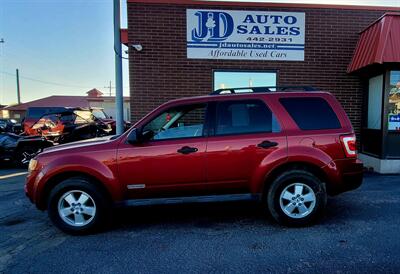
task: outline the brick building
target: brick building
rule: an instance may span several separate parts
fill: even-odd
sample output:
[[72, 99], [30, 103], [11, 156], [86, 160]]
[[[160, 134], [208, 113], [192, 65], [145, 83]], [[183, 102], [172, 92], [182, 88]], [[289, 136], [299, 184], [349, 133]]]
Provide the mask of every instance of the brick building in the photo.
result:
[[[358, 67], [350, 66], [361, 32], [374, 22], [378, 25], [385, 21], [384, 14], [390, 12], [399, 12], [400, 8], [301, 4], [256, 3], [193, 1], [175, 0], [171, 1], [155, 0], [128, 0], [128, 45], [140, 44], [144, 50], [138, 51], [129, 45], [129, 62], [132, 122], [137, 120], [155, 107], [173, 98], [208, 94], [216, 88], [255, 85], [272, 86], [293, 85], [312, 86], [333, 93], [342, 104], [348, 114], [361, 141], [361, 151], [380, 160], [388, 158], [388, 154], [370, 147], [363, 149], [362, 127], [369, 127], [362, 122], [368, 118], [368, 80], [380, 70], [386, 71], [386, 63], [398, 70], [400, 62], [400, 57], [395, 56], [390, 60], [383, 60], [379, 65], [374, 60]], [[377, 136], [382, 136], [380, 145], [384, 147], [387, 119], [381, 117], [387, 113], [383, 111], [379, 117], [383, 123]], [[390, 15], [398, 21], [400, 16], [394, 13]], [[400, 152], [392, 158], [400, 159]]]

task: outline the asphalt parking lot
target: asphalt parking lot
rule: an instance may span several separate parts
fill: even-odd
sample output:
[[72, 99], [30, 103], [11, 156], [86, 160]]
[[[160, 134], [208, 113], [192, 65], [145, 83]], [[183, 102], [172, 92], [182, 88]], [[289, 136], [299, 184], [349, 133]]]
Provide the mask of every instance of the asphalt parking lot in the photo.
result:
[[264, 215], [262, 207], [255, 203], [245, 202], [130, 208], [115, 212], [113, 226], [109, 231], [99, 234], [81, 237], [75, 237], [64, 234], [52, 226], [45, 212], [40, 212], [25, 198], [23, 190], [24, 170], [0, 169], [0, 273], [146, 273], [204, 273], [215, 272], [234, 273], [257, 272], [292, 273], [369, 273], [373, 272], [400, 273], [400, 176], [390, 176], [366, 175], [364, 183], [360, 189], [329, 199], [326, 217], [314, 227], [290, 229], [278, 226], [269, 218]]

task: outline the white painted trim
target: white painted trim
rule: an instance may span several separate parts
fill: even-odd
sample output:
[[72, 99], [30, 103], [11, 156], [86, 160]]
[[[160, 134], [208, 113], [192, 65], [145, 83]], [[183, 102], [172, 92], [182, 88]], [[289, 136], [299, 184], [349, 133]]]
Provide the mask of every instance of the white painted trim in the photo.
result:
[[368, 155], [360, 153], [359, 156], [360, 160], [363, 162], [365, 167], [374, 169], [374, 171], [383, 174], [400, 174], [400, 160], [394, 159], [381, 159]]

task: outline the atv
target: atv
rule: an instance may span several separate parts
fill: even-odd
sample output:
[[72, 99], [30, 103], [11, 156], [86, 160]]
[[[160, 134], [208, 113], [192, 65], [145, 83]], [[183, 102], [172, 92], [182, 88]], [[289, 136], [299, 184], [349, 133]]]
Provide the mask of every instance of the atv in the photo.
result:
[[44, 149], [48, 147], [53, 146], [53, 142], [50, 141], [43, 137], [39, 136], [25, 136], [19, 135], [12, 133], [0, 133], [0, 162], [9, 162], [13, 163], [17, 166], [22, 167], [26, 167], [31, 159], [34, 157]]
[[24, 133], [20, 135], [9, 133], [0, 133], [0, 161], [5, 161], [12, 162], [19, 166], [27, 166], [29, 161], [44, 149], [51, 146], [61, 144], [111, 135], [112, 131], [111, 124], [95, 117], [90, 110], [77, 108], [62, 108], [57, 112], [44, 114], [34, 123], [28, 128], [25, 127]]

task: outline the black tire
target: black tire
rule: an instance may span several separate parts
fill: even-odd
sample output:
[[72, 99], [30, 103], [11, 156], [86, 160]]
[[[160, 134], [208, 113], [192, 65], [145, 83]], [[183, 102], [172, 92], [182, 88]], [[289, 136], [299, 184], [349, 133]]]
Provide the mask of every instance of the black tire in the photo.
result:
[[[107, 198], [107, 195], [92, 182], [88, 179], [84, 177], [72, 177], [63, 181], [54, 187], [50, 193], [48, 201], [48, 213], [49, 217], [54, 224], [56, 226], [61, 230], [69, 234], [76, 235], [81, 235], [93, 233], [98, 231], [104, 229], [110, 216], [110, 202]], [[75, 198], [80, 198], [79, 193], [84, 193], [90, 196], [88, 202], [92, 208], [94, 203], [95, 212], [92, 217], [81, 212], [81, 214], [88, 223], [84, 225], [73, 225], [64, 220], [61, 216], [58, 209], [60, 204], [63, 203], [69, 206], [66, 201], [60, 202], [61, 199], [64, 195], [72, 193]], [[75, 217], [74, 213], [67, 217], [73, 219]]]
[[[310, 172], [305, 170], [289, 170], [278, 176], [272, 183], [268, 190], [266, 200], [269, 212], [274, 219], [280, 224], [288, 226], [305, 226], [313, 224], [322, 214], [326, 208], [327, 196], [325, 184], [320, 179]], [[284, 189], [290, 192], [286, 194], [294, 193], [296, 185], [304, 188], [298, 188], [303, 190], [304, 196], [297, 197], [297, 196], [287, 200], [284, 198], [281, 199], [281, 194], [283, 195]], [[305, 195], [309, 194], [311, 189], [314, 194], [314, 202], [304, 202]], [[300, 210], [301, 204], [303, 210], [305, 206], [309, 210], [302, 213]], [[287, 213], [285, 213], [283, 208], [287, 209]], [[289, 212], [292, 208], [293, 209], [292, 213]], [[297, 204], [293, 208], [293, 204]]]

